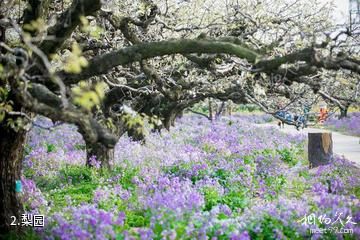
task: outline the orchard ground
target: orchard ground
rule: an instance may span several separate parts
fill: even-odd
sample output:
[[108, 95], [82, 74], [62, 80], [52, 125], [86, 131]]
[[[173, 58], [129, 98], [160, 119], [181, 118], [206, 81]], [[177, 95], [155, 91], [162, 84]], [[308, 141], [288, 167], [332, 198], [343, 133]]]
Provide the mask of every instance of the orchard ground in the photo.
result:
[[[28, 231], [27, 239], [238, 239], [359, 239], [360, 235], [360, 177], [359, 169], [342, 157], [336, 157], [332, 163], [309, 171], [306, 156], [306, 134], [288, 134], [274, 127], [260, 127], [255, 124], [268, 122], [272, 119], [265, 115], [223, 117], [212, 123], [206, 119], [191, 114], [177, 120], [176, 126], [169, 132], [149, 134], [144, 145], [133, 141], [127, 137], [122, 137], [116, 147], [111, 171], [85, 167], [84, 142], [73, 125], [61, 125], [50, 131], [34, 127], [30, 132], [24, 162], [22, 199], [25, 207], [24, 211], [30, 214], [41, 214], [45, 216], [45, 227]], [[38, 123], [44, 126], [53, 124], [45, 119], [39, 119]]]

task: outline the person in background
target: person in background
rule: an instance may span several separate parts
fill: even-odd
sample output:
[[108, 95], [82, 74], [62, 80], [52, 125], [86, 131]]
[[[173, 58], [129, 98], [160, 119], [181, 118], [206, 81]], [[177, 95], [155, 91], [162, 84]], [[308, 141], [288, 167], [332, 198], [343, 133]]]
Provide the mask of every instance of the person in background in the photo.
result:
[[326, 107], [320, 107], [320, 111], [318, 120], [319, 120], [320, 123], [324, 123], [325, 119], [326, 120], [328, 116], [328, 111]]

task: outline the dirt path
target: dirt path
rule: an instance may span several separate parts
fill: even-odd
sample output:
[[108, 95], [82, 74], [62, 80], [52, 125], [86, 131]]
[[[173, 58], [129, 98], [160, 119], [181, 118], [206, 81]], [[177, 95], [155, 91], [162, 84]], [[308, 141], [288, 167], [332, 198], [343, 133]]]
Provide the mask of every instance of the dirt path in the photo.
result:
[[[332, 132], [333, 144], [333, 149], [336, 154], [345, 156], [345, 158], [346, 158], [352, 162], [354, 162], [360, 169], [360, 138], [346, 135], [336, 132], [328, 130], [322, 129], [312, 128], [308, 128], [298, 131], [296, 130], [294, 126], [285, 125], [285, 129], [281, 129], [281, 131], [292, 134], [304, 134], [316, 132]], [[275, 124], [263, 124], [261, 125], [268, 126], [279, 127]]]

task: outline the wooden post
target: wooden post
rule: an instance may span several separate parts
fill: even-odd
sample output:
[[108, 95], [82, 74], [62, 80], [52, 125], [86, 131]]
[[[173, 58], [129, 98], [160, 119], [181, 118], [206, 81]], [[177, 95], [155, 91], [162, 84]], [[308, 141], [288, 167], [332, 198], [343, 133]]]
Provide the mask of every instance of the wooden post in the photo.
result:
[[310, 169], [311, 168], [317, 167], [321, 165], [325, 165], [329, 163], [333, 156], [333, 150], [332, 133], [308, 133], [308, 157], [310, 165]]

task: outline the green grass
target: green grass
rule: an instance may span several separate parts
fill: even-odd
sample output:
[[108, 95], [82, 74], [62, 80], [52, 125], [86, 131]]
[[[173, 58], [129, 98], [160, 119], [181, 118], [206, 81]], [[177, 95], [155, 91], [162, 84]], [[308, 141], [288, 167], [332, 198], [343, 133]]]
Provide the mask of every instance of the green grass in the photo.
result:
[[67, 206], [68, 206], [66, 199], [67, 196], [70, 197], [73, 202], [72, 206], [73, 205], [78, 205], [82, 203], [91, 203], [93, 199], [93, 193], [95, 189], [99, 186], [97, 183], [84, 183], [80, 185], [70, 185], [63, 188], [61, 188], [57, 190], [50, 191], [47, 198], [49, 202], [50, 202], [52, 207], [51, 210], [52, 212], [61, 211], [61, 209]]

